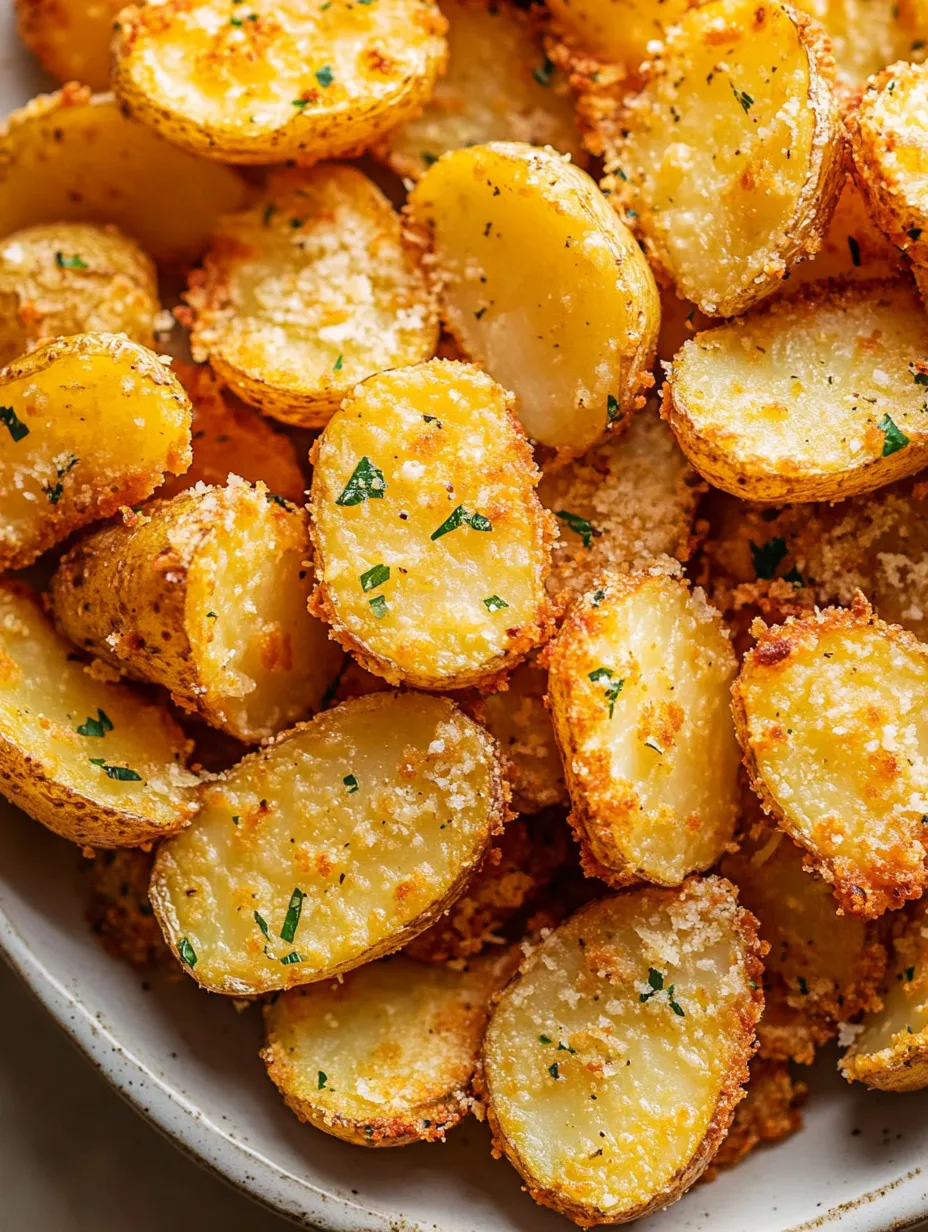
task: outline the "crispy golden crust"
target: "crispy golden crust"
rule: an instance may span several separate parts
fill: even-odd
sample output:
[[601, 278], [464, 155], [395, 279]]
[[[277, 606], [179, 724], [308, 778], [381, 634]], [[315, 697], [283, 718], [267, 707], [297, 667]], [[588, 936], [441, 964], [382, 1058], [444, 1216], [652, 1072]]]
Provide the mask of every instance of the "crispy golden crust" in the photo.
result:
[[736, 1108], [731, 1126], [710, 1166], [703, 1175], [703, 1180], [713, 1180], [720, 1168], [731, 1166], [740, 1161], [758, 1145], [780, 1140], [798, 1131], [802, 1126], [800, 1107], [808, 1093], [806, 1084], [793, 1079], [787, 1064], [781, 1061], [770, 1061], [758, 1058], [751, 1063], [745, 1098]]
[[821, 23], [829, 37], [837, 69], [838, 86], [846, 94], [869, 76], [896, 60], [920, 61], [925, 58], [926, 36], [928, 32], [928, 7], [923, 0], [901, 0], [896, 4], [888, 5], [860, 0], [798, 0], [797, 6]]
[[20, 37], [45, 70], [61, 82], [80, 82], [96, 90], [102, 91], [108, 89], [110, 49], [114, 18], [123, 5], [120, 0], [14, 0]]
[[86, 917], [92, 930], [108, 953], [139, 968], [162, 967], [168, 975], [178, 975], [177, 966], [170, 951], [166, 946], [148, 897], [148, 888], [154, 856], [150, 851], [135, 848], [118, 850], [98, 851], [86, 871], [87, 906]]

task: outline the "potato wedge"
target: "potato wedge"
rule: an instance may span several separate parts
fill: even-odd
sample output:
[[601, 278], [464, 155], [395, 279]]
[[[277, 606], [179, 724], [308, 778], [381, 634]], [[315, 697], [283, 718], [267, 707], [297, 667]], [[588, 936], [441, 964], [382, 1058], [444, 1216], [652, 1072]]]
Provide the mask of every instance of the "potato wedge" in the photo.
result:
[[721, 325], [684, 344], [673, 363], [662, 408], [689, 460], [710, 483], [740, 497], [768, 502], [836, 500], [869, 491], [916, 471], [928, 462], [928, 416], [926, 408], [928, 321], [915, 290], [907, 281], [849, 284], [820, 283], [786, 300], [778, 299], [740, 320]]
[[532, 1197], [583, 1226], [623, 1223], [661, 1208], [678, 1198], [700, 1176], [722, 1142], [742, 1092], [763, 997], [759, 987], [762, 949], [752, 915], [738, 906], [734, 888], [722, 878], [692, 879], [676, 890], [641, 888], [588, 904], [548, 936], [523, 965], [521, 975], [503, 993], [492, 1012], [485, 1039], [478, 1088], [486, 1100], [495, 1145], [519, 1170]]
[[423, 365], [378, 374], [356, 388], [316, 442], [310, 505], [318, 583], [312, 609], [332, 626], [332, 634], [368, 669], [392, 682], [434, 689], [486, 686], [525, 657], [548, 634], [549, 612], [544, 587], [553, 523], [534, 496], [538, 473], [525, 440], [511, 413], [509, 396], [488, 376], [468, 364], [435, 360]]
[[705, 1181], [714, 1179], [718, 1169], [734, 1165], [759, 1145], [781, 1140], [802, 1128], [801, 1106], [807, 1093], [806, 1084], [793, 1079], [788, 1065], [782, 1061], [771, 1061], [758, 1057], [751, 1062], [745, 1098], [736, 1107], [731, 1127], [704, 1176]]
[[486, 696], [482, 705], [482, 719], [509, 758], [509, 778], [513, 793], [513, 806], [517, 812], [529, 814], [555, 804], [567, 804], [568, 796], [560, 756], [554, 734], [550, 713], [545, 704], [547, 673], [533, 657], [518, 666], [511, 675], [506, 689]]
[[555, 152], [515, 142], [500, 142], [449, 152], [427, 171], [410, 195], [408, 206], [413, 221], [428, 234], [433, 245], [444, 322], [466, 353], [516, 396], [519, 416], [528, 436], [568, 457], [580, 454], [643, 403], [640, 392], [649, 387], [660, 314], [658, 293], [647, 263], [627, 228], [619, 222], [590, 178]]
[[736, 726], [752, 782], [765, 808], [785, 831], [809, 852], [812, 864], [831, 885], [843, 910], [871, 918], [921, 895], [928, 881], [924, 816], [928, 814], [928, 647], [903, 630], [879, 621], [860, 595], [851, 610], [832, 609], [770, 628], [757, 621], [754, 630], [758, 645], [746, 656], [733, 691]]
[[92, 95], [90, 89], [72, 84], [55, 94], [38, 97], [8, 117], [0, 133], [0, 236], [37, 224], [76, 221], [114, 224], [159, 262], [182, 263], [197, 257], [205, 247], [218, 214], [241, 208], [245, 198], [245, 183], [233, 169], [195, 157], [166, 142], [149, 129], [124, 117], [110, 95]]
[[599, 138], [605, 152], [606, 184], [619, 211], [633, 223], [655, 268], [681, 294], [710, 316], [734, 316], [775, 290], [792, 263], [817, 251], [844, 181], [843, 135], [827, 40], [819, 26], [797, 11], [774, 0], [715, 0], [690, 10], [670, 32], [660, 54], [651, 62], [644, 90], [602, 117]]
[[154, 854], [139, 847], [98, 851], [86, 870], [87, 902], [86, 918], [93, 932], [108, 953], [139, 968], [156, 967], [171, 975], [178, 975], [177, 964], [165, 943], [149, 900], [148, 890]]
[[518, 951], [476, 959], [460, 971], [418, 963], [399, 954], [353, 971], [340, 981], [292, 989], [265, 1006], [266, 1044], [261, 1053], [269, 1075], [298, 1119], [345, 1141], [368, 1147], [395, 1147], [419, 1141], [444, 1141], [447, 1131], [461, 1121], [473, 1104], [471, 1085], [492, 995], [504, 984], [518, 964]]
[[267, 748], [249, 756], [205, 791], [203, 811], [193, 828], [159, 848], [151, 884], [151, 901], [170, 946], [197, 982], [212, 991], [236, 995], [252, 995], [329, 978], [401, 947], [436, 919], [459, 895], [507, 816], [505, 788], [494, 740], [446, 698], [390, 691], [347, 702], [292, 730]]
[[0, 370], [0, 423], [3, 429], [0, 454], [0, 567], [22, 568], [74, 530], [145, 498], [157, 487], [166, 472], [183, 472], [190, 463], [190, 404], [177, 380], [153, 353], [120, 335], [86, 334], [54, 340]]
[[79, 82], [99, 91], [107, 90], [109, 84], [110, 48], [113, 36], [113, 20], [124, 5], [121, 0], [15, 0], [19, 34], [25, 44], [36, 57], [43, 69], [61, 82]]
[[231, 476], [228, 487], [197, 487], [166, 502], [154, 503], [81, 540], [61, 561], [50, 586], [57, 627], [73, 642], [126, 675], [165, 686], [176, 703], [249, 744], [265, 739], [319, 708], [325, 692], [337, 676], [343, 656], [305, 607], [312, 584], [306, 515], [258, 485]]
[[196, 777], [185, 770], [188, 741], [166, 708], [120, 686], [104, 682], [89, 673], [45, 617], [37, 597], [21, 582], [0, 582], [0, 791], [15, 805], [59, 835], [79, 844], [100, 847], [136, 846], [181, 829], [197, 811]]
[[640, 878], [669, 886], [715, 863], [729, 842], [739, 812], [738, 749], [729, 712], [729, 688], [738, 668], [726, 632], [700, 589], [692, 593], [683, 579], [654, 568], [626, 576], [603, 575], [596, 588], [577, 600], [550, 648], [549, 699], [572, 802], [571, 822], [580, 841], [584, 870], [618, 887]]
[[797, 0], [796, 6], [820, 22], [828, 34], [840, 82], [847, 87], [856, 85], [896, 60], [921, 61], [925, 58], [928, 32], [928, 6], [924, 0], [901, 0], [898, 4], [886, 5], [880, 0]]
[[439, 331], [437, 315], [415, 246], [404, 241], [401, 220], [380, 190], [355, 167], [325, 164], [306, 170], [292, 169], [273, 174], [260, 200], [247, 212], [223, 218], [202, 269], [193, 274], [186, 298], [192, 309], [191, 347], [195, 358], [209, 361], [213, 369], [246, 401], [282, 421], [304, 426], [322, 426], [357, 382], [383, 369], [419, 363], [433, 356]]
[[121, 12], [113, 50], [112, 87], [128, 113], [148, 124], [177, 145], [224, 162], [263, 164], [293, 159], [304, 162], [357, 155], [389, 129], [420, 111], [446, 61], [445, 21], [433, 0], [378, 0], [373, 5], [337, 0], [325, 8], [308, 0], [252, 0], [247, 11], [231, 15], [227, 0], [167, 0], [156, 5], [131, 5]]

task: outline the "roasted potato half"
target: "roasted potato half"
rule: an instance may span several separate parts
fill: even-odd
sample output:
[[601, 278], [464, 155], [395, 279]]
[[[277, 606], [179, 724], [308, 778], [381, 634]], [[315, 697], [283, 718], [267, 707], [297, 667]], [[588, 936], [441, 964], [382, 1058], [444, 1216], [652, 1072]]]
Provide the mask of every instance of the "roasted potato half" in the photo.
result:
[[796, 6], [820, 22], [827, 32], [838, 71], [839, 82], [847, 88], [858, 84], [895, 60], [920, 61], [925, 58], [928, 33], [928, 6], [924, 0], [902, 0], [897, 4], [887, 5], [878, 0], [797, 0]]
[[110, 46], [112, 42], [114, 18], [123, 6], [121, 0], [15, 0], [19, 32], [24, 43], [36, 57], [43, 68], [60, 82], [79, 82], [99, 91], [107, 90], [109, 84]]
[[860, 595], [851, 610], [830, 608], [768, 629], [760, 620], [753, 626], [758, 645], [746, 656], [733, 692], [736, 725], [753, 786], [780, 826], [809, 852], [813, 865], [832, 886], [841, 908], [850, 913], [872, 918], [921, 895], [928, 880], [925, 858], [928, 795], [928, 647], [906, 631], [878, 620]]
[[159, 4], [131, 5], [120, 13], [112, 67], [113, 88], [125, 109], [181, 147], [228, 163], [264, 164], [294, 159], [305, 162], [359, 154], [384, 132], [421, 111], [446, 60], [445, 21], [433, 0], [377, 0], [376, 4], [336, 0], [324, 7], [308, 0], [253, 0], [242, 14], [230, 13], [228, 0], [168, 0]]
[[677, 885], [692, 872], [711, 867], [729, 843], [739, 811], [738, 748], [729, 711], [729, 691], [738, 667], [726, 631], [701, 590], [691, 592], [683, 579], [654, 568], [625, 576], [603, 575], [596, 588], [577, 600], [550, 648], [549, 698], [572, 804], [571, 821], [579, 838], [585, 870], [618, 887], [640, 878], [664, 885]]
[[265, 489], [231, 475], [228, 487], [198, 486], [168, 501], [154, 503], [81, 540], [61, 562], [50, 584], [57, 627], [73, 642], [126, 675], [164, 685], [175, 702], [249, 744], [265, 739], [318, 708], [344, 657], [306, 607], [312, 581], [306, 514]]
[[529, 814], [559, 803], [567, 803], [568, 795], [550, 713], [546, 705], [547, 673], [534, 657], [518, 665], [509, 678], [506, 689], [487, 695], [482, 704], [482, 718], [488, 729], [498, 740], [509, 760], [509, 777], [513, 793], [513, 805], [517, 812]]
[[351, 971], [343, 980], [290, 989], [265, 1007], [266, 1043], [261, 1053], [269, 1075], [298, 1119], [353, 1144], [374, 1147], [403, 1146], [415, 1141], [441, 1141], [472, 1107], [471, 1085], [492, 995], [505, 983], [518, 963], [518, 956], [509, 952], [488, 958], [475, 958], [461, 971], [419, 963], [400, 955]]
[[124, 116], [110, 95], [92, 95], [90, 89], [72, 84], [55, 94], [39, 96], [8, 117], [0, 133], [0, 236], [37, 224], [81, 221], [115, 225], [158, 262], [181, 263], [193, 259], [204, 250], [218, 214], [239, 209], [245, 200], [245, 183], [233, 169], [190, 155]]
[[310, 505], [318, 582], [312, 609], [332, 626], [332, 634], [371, 672], [421, 688], [444, 689], [488, 684], [514, 666], [547, 635], [549, 614], [544, 585], [554, 521], [542, 509], [534, 492], [539, 476], [524, 436], [511, 413], [509, 395], [488, 376], [471, 365], [435, 359], [426, 364], [379, 374], [359, 385], [316, 442]]
[[740, 497], [768, 502], [837, 500], [869, 491], [916, 471], [928, 462], [928, 360], [928, 320], [913, 285], [903, 281], [852, 284], [823, 282], [787, 299], [778, 299], [742, 319], [706, 331], [684, 345], [673, 362], [662, 409], [690, 461], [710, 483]]
[[121, 335], [86, 334], [53, 340], [0, 371], [0, 567], [22, 568], [74, 530], [145, 498], [157, 487], [165, 473], [182, 473], [190, 463], [190, 403], [172, 373], [152, 352]]
[[760, 1144], [781, 1140], [802, 1128], [801, 1106], [807, 1093], [806, 1084], [793, 1078], [788, 1064], [782, 1061], [772, 1061], [757, 1057], [751, 1063], [745, 1098], [736, 1107], [731, 1127], [704, 1176], [706, 1180], [713, 1179], [718, 1169], [736, 1164]]
[[0, 790], [14, 804], [58, 834], [77, 843], [97, 847], [135, 846], [184, 828], [196, 811], [196, 777], [186, 770], [187, 741], [165, 707], [91, 674], [47, 620], [36, 596], [21, 582], [0, 582]]
[[715, 0], [689, 10], [668, 34], [660, 53], [651, 61], [644, 89], [602, 117], [600, 137], [612, 200], [641, 236], [653, 265], [683, 295], [710, 316], [734, 316], [776, 289], [791, 264], [818, 249], [844, 181], [843, 135], [827, 40], [820, 27], [796, 10], [772, 0]]
[[148, 890], [154, 857], [153, 851], [138, 848], [98, 850], [86, 870], [87, 903], [86, 918], [93, 932], [108, 953], [138, 968], [157, 967], [178, 976], [177, 965], [164, 940], [149, 900]]
[[585, 52], [612, 65], [622, 65], [633, 73], [648, 56], [648, 44], [656, 40], [663, 41], [668, 28], [681, 19], [692, 0], [550, 0], [548, 6], [560, 32], [573, 47], [575, 57]]
[[641, 391], [649, 387], [660, 316], [659, 298], [650, 269], [631, 233], [617, 218], [589, 176], [553, 151], [515, 142], [500, 142], [448, 152], [425, 173], [411, 193], [407, 209], [432, 241], [444, 321], [464, 351], [516, 396], [519, 416], [528, 436], [568, 457], [580, 454], [642, 404]]
[[196, 359], [209, 360], [212, 367], [244, 400], [282, 421], [304, 426], [322, 426], [357, 382], [379, 371], [425, 361], [433, 355], [440, 331], [432, 295], [420, 264], [418, 249], [404, 239], [401, 220], [380, 190], [356, 168], [325, 163], [312, 169], [288, 169], [272, 176], [261, 199], [246, 212], [222, 219], [202, 270], [193, 274], [187, 299], [192, 309], [191, 348]]
[[159, 848], [151, 884], [151, 900], [169, 944], [192, 976], [208, 990], [236, 995], [252, 995], [330, 978], [401, 947], [435, 920], [457, 898], [506, 816], [506, 792], [494, 740], [447, 698], [390, 691], [347, 702], [290, 731], [268, 747], [249, 756], [205, 790], [203, 810], [194, 828]]
[[722, 878], [692, 879], [676, 890], [640, 888], [587, 905], [552, 932], [531, 955], [492, 1011], [484, 1043], [480, 1083], [496, 1145], [522, 1174], [531, 1196], [583, 1226], [623, 1223], [667, 1206], [697, 1180], [723, 1141], [746, 1080], [756, 1024], [763, 1004], [760, 982], [762, 948], [752, 915], [738, 906], [734, 888]]

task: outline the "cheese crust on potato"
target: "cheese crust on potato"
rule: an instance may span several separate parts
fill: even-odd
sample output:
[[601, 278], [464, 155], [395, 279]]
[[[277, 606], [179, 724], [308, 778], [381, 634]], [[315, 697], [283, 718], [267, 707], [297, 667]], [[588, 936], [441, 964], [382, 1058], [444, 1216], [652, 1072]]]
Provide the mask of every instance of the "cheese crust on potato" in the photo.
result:
[[550, 712], [546, 706], [547, 672], [534, 655], [514, 669], [508, 680], [506, 689], [486, 695], [481, 705], [480, 716], [490, 732], [497, 738], [509, 761], [508, 774], [513, 793], [513, 806], [518, 813], [531, 814], [549, 806], [569, 802], [560, 755], [555, 738]]

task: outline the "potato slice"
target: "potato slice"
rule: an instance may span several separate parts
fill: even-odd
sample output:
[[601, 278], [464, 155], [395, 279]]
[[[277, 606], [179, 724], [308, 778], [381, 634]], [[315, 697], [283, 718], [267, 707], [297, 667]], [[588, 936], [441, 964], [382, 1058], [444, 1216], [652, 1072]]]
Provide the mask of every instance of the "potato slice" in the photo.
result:
[[424, 174], [408, 199], [412, 219], [432, 238], [445, 323], [464, 351], [516, 396], [518, 413], [528, 436], [568, 456], [578, 456], [641, 403], [641, 390], [648, 388], [659, 323], [659, 299], [648, 265], [629, 231], [619, 222], [590, 178], [553, 151], [514, 142], [500, 142], [449, 152]]
[[61, 836], [79, 844], [100, 847], [135, 846], [181, 829], [197, 811], [194, 776], [186, 771], [187, 741], [167, 709], [123, 687], [107, 683], [91, 675], [43, 615], [39, 601], [25, 585], [7, 580], [0, 585], [0, 790], [11, 802]]
[[550, 0], [548, 6], [562, 35], [580, 49], [609, 64], [622, 65], [633, 71], [649, 56], [648, 44], [656, 40], [663, 40], [670, 26], [679, 21], [690, 6], [691, 0]]
[[249, 756], [205, 791], [203, 810], [194, 827], [159, 849], [151, 884], [151, 900], [169, 944], [193, 977], [211, 991], [247, 996], [329, 978], [401, 947], [435, 920], [457, 898], [506, 816], [506, 793], [494, 740], [447, 699], [392, 691], [349, 701], [286, 734], [267, 748]]
[[924, 0], [901, 0], [898, 4], [886, 5], [880, 0], [798, 0], [796, 7], [803, 10], [820, 22], [828, 34], [840, 81], [847, 86], [856, 85], [896, 60], [921, 61], [925, 58], [928, 32], [928, 6]]
[[263, 164], [293, 159], [304, 162], [357, 155], [390, 128], [416, 114], [428, 98], [447, 57], [444, 20], [433, 0], [384, 0], [363, 4], [337, 0], [325, 7], [308, 0], [253, 0], [242, 14], [231, 14], [227, 0], [167, 0], [156, 5], [131, 5], [121, 12], [113, 51], [112, 86], [127, 111], [182, 147], [225, 162]]
[[793, 1080], [788, 1065], [782, 1061], [770, 1061], [758, 1057], [752, 1061], [744, 1100], [737, 1105], [731, 1127], [704, 1176], [705, 1180], [713, 1180], [719, 1168], [731, 1166], [740, 1161], [758, 1145], [781, 1140], [802, 1129], [801, 1105], [807, 1093], [807, 1084]]
[[331, 624], [333, 635], [371, 671], [393, 682], [434, 689], [486, 685], [520, 661], [547, 634], [549, 615], [544, 586], [554, 522], [541, 508], [533, 491], [539, 477], [504, 390], [476, 367], [435, 359], [424, 365], [379, 374], [359, 386], [332, 419], [313, 448], [314, 472], [310, 504], [319, 583], [312, 602], [315, 612]]
[[548, 936], [523, 965], [521, 975], [503, 993], [491, 1015], [484, 1044], [481, 1087], [496, 1145], [521, 1173], [532, 1196], [583, 1226], [622, 1223], [659, 1209], [678, 1198], [700, 1176], [724, 1138], [745, 1081], [763, 997], [759, 987], [762, 951], [751, 914], [737, 906], [734, 887], [721, 878], [692, 879], [677, 890], [637, 889], [588, 904]]
[[927, 883], [924, 816], [928, 814], [928, 715], [924, 703], [928, 686], [928, 648], [906, 631], [878, 620], [860, 595], [851, 610], [831, 609], [769, 629], [759, 621], [754, 627], [758, 646], [747, 655], [733, 692], [736, 725], [753, 786], [779, 825], [810, 853], [815, 868], [829, 881], [843, 910], [871, 918], [920, 895]]
[[74, 221], [113, 223], [159, 262], [186, 262], [197, 256], [205, 247], [218, 214], [240, 208], [245, 198], [245, 183], [233, 169], [194, 157], [166, 142], [149, 129], [124, 117], [110, 95], [92, 96], [90, 89], [72, 84], [55, 94], [37, 97], [8, 117], [0, 135], [0, 236], [35, 224]]
[[124, 5], [121, 0], [15, 0], [20, 37], [45, 70], [61, 82], [79, 82], [101, 91], [108, 89], [109, 77], [110, 47], [113, 35], [113, 20]]
[[149, 900], [148, 889], [154, 857], [153, 852], [139, 848], [98, 851], [87, 869], [86, 882], [88, 892], [86, 918], [93, 932], [108, 953], [138, 968], [157, 967], [169, 975], [178, 976], [177, 965], [165, 943]]
[[282, 421], [305, 426], [322, 426], [357, 382], [380, 370], [417, 363], [433, 356], [440, 328], [416, 248], [404, 241], [401, 221], [379, 189], [354, 167], [326, 164], [306, 170], [293, 169], [273, 174], [261, 199], [249, 211], [222, 219], [203, 269], [193, 275], [187, 299], [193, 310], [191, 343], [194, 356], [209, 363], [243, 399]]
[[179, 383], [153, 353], [120, 335], [86, 334], [51, 341], [0, 371], [0, 426], [4, 432], [0, 460], [0, 567], [22, 568], [76, 529], [149, 496], [167, 472], [183, 472], [190, 463], [190, 405]]
[[744, 318], [706, 331], [684, 345], [674, 361], [664, 393], [663, 411], [690, 461], [710, 483], [740, 497], [768, 502], [837, 500], [872, 490], [911, 473], [928, 463], [928, 416], [926, 408], [928, 321], [913, 286], [901, 281], [857, 284], [822, 283], [786, 300], [777, 300]]
[[739, 810], [737, 746], [729, 712], [729, 689], [738, 667], [722, 623], [700, 589], [691, 593], [683, 580], [655, 568], [622, 577], [604, 574], [596, 589], [578, 599], [551, 647], [549, 697], [573, 807], [571, 821], [581, 845], [584, 869], [617, 887], [640, 878], [669, 886], [715, 863], [729, 842]]
[[197, 487], [166, 502], [157, 502], [82, 540], [62, 561], [50, 584], [57, 627], [73, 642], [127, 675], [168, 687], [175, 702], [247, 743], [266, 739], [319, 707], [326, 691], [337, 676], [343, 656], [305, 606], [312, 584], [306, 515], [258, 485], [231, 476], [228, 487]]
[[487, 695], [482, 706], [482, 719], [509, 758], [509, 776], [513, 794], [513, 805], [518, 813], [533, 813], [551, 805], [568, 802], [567, 790], [550, 714], [545, 704], [548, 672], [532, 658], [519, 665], [510, 676], [507, 689]]
[[668, 35], [662, 51], [652, 62], [644, 89], [602, 118], [600, 135], [613, 201], [640, 233], [653, 266], [684, 296], [709, 315], [734, 316], [776, 289], [791, 264], [817, 251], [844, 181], [843, 137], [827, 41], [819, 26], [797, 11], [774, 0], [714, 0], [689, 11]]

